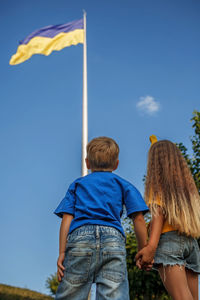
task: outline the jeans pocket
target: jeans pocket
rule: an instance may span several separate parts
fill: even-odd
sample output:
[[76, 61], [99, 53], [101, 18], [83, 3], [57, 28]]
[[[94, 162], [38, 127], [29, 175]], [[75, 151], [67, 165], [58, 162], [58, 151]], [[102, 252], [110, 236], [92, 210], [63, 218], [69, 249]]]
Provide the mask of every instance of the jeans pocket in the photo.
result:
[[88, 281], [89, 274], [91, 263], [92, 255], [92, 251], [88, 251], [80, 249], [74, 249], [66, 252], [66, 257], [64, 263], [65, 269], [65, 273], [64, 275], [65, 279], [71, 283], [83, 283]]
[[107, 279], [117, 283], [123, 281], [125, 277], [126, 267], [126, 253], [123, 251], [113, 250], [109, 250], [107, 251], [103, 251], [103, 261], [102, 276]]
[[[184, 248], [184, 244], [182, 241], [181, 236], [180, 236], [177, 235], [173, 236], [167, 233], [163, 233], [165, 234], [162, 234], [156, 251], [167, 255], [180, 256], [182, 257], [183, 255]], [[171, 233], [170, 231], [169, 233]]]

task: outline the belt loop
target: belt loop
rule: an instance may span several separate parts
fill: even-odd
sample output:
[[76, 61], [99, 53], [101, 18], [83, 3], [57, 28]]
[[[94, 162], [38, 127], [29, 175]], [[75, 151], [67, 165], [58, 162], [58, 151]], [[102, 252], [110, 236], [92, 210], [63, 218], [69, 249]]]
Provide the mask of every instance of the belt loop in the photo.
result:
[[100, 226], [96, 225], [96, 238], [99, 238], [99, 227]]

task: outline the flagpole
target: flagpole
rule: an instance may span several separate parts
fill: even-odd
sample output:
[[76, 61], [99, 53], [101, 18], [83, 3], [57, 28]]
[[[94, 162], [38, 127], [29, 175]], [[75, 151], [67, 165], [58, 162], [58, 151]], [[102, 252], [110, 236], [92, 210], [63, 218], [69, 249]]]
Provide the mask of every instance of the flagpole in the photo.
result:
[[87, 53], [86, 34], [86, 13], [85, 10], [83, 15], [84, 25], [84, 34], [83, 53], [83, 95], [82, 114], [82, 176], [84, 176], [88, 174], [88, 171], [85, 162], [86, 154], [87, 156], [86, 148], [88, 141], [88, 117], [87, 90]]

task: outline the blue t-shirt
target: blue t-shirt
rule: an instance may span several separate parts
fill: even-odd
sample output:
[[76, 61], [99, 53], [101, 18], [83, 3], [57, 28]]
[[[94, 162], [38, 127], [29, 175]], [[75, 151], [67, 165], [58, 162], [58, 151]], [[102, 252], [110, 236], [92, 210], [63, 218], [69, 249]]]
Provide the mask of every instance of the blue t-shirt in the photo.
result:
[[111, 172], [94, 172], [86, 176], [77, 179], [71, 184], [64, 198], [54, 212], [57, 216], [62, 217], [64, 213], [70, 214], [74, 216], [70, 226], [69, 233], [70, 233], [77, 228], [84, 225], [97, 225], [110, 226], [116, 228], [124, 235], [125, 235], [122, 227], [120, 218], [123, 211], [123, 205], [125, 205], [128, 217], [135, 212], [147, 212], [148, 208], [145, 203], [140, 193], [132, 184]]

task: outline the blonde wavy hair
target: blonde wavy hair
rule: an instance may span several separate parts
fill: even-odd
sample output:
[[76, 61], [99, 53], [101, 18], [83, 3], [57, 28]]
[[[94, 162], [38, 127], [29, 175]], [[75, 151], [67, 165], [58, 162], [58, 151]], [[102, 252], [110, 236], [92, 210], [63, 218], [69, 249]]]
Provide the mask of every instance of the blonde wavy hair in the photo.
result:
[[191, 173], [185, 160], [177, 146], [173, 143], [167, 140], [163, 140], [157, 142], [152, 145], [149, 151], [148, 157], [147, 174], [145, 184], [145, 200], [148, 202], [152, 215], [156, 214], [158, 199], [163, 211], [165, 217], [169, 224], [173, 226], [180, 233], [196, 238], [200, 236], [200, 197]]

